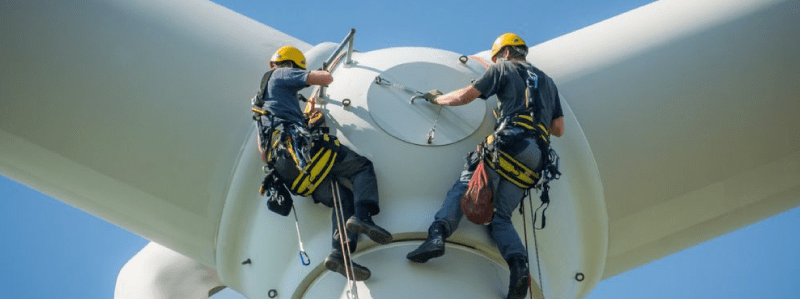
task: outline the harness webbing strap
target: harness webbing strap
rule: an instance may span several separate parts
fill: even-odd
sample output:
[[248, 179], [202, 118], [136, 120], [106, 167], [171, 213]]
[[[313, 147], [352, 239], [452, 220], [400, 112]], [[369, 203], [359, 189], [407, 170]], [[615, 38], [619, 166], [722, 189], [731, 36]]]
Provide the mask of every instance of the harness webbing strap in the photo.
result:
[[322, 134], [322, 145], [319, 150], [315, 153], [311, 161], [303, 170], [297, 178], [293, 182], [290, 189], [293, 193], [303, 196], [308, 196], [312, 194], [323, 180], [327, 177], [337, 158], [340, 144], [338, 140], [330, 137], [328, 134]]
[[538, 181], [540, 177], [538, 173], [534, 171], [503, 151], [498, 149], [496, 163], [492, 160], [491, 155], [486, 155], [484, 159], [488, 166], [495, 170], [500, 176], [517, 186], [524, 189], [529, 189], [534, 187]]
[[547, 129], [543, 124], [534, 122], [533, 116], [521, 114], [514, 116], [510, 119], [511, 124], [533, 131], [535, 135], [539, 135], [535, 137], [537, 137], [545, 141], [545, 142], [549, 142], [549, 133]]

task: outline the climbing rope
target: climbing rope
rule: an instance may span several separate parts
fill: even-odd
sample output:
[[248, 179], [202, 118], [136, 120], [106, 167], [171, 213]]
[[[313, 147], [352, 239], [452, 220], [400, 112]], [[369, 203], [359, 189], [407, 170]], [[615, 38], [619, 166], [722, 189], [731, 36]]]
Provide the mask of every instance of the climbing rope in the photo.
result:
[[[307, 100], [311, 101], [316, 102], [317, 99], [322, 98], [325, 96], [321, 93], [323, 93], [325, 88], [322, 86], [316, 86], [314, 92], [313, 90], [312, 95], [310, 99]], [[339, 55], [338, 55], [332, 63], [327, 68], [323, 68], [322, 70], [326, 70], [330, 73], [332, 73], [340, 61], [347, 53], [343, 53]]]
[[[537, 264], [537, 268], [539, 280], [539, 285], [542, 292], [543, 293], [544, 292], [544, 288], [543, 286], [541, 270], [539, 254], [537, 237], [536, 234], [536, 230], [538, 230], [534, 227], [533, 233], [534, 241], [535, 252]], [[532, 210], [531, 213], [532, 223], [533, 221], [532, 225], [535, 225], [535, 211]], [[532, 208], [532, 198], [530, 190], [528, 193], [528, 198], [529, 204]], [[537, 211], [540, 209], [538, 208], [535, 210]]]
[[483, 66], [487, 69], [489, 68], [489, 64], [481, 58], [477, 56], [470, 56], [468, 57], [477, 61]]
[[[536, 235], [536, 229], [534, 226], [533, 234], [536, 262], [537, 264], [539, 289], [544, 293], [542, 278], [540, 263], [537, 238]], [[524, 211], [524, 200], [525, 194], [523, 194], [523, 197], [520, 203], [520, 213], [523, 218], [523, 226], [526, 252], [530, 251], [529, 250], [527, 234], [527, 228], [526, 219]], [[532, 206], [531, 194], [530, 189], [526, 191], [529, 203]], [[532, 286], [529, 280], [529, 291], [532, 299], [533, 297]], [[535, 226], [535, 217], [535, 216], [532, 210], [531, 216], [533, 223], [531, 224]], [[529, 269], [529, 277], [530, 275], [530, 267]]]
[[344, 260], [345, 272], [348, 282], [348, 298], [358, 299], [356, 282], [353, 269], [352, 259], [350, 255], [350, 246], [345, 224], [343, 207], [342, 206], [338, 182], [332, 179], [331, 183], [334, 206], [334, 211], [336, 214], [337, 226], [339, 233], [339, 238], [342, 254]]

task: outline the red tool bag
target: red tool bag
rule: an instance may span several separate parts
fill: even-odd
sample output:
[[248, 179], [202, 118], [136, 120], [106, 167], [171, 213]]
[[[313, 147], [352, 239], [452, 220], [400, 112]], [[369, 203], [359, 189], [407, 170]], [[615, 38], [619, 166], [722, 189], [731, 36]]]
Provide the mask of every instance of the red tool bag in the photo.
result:
[[494, 208], [492, 197], [492, 192], [489, 178], [484, 161], [481, 160], [474, 172], [472, 177], [469, 182], [467, 190], [461, 199], [461, 208], [467, 219], [476, 224], [489, 224], [493, 218]]

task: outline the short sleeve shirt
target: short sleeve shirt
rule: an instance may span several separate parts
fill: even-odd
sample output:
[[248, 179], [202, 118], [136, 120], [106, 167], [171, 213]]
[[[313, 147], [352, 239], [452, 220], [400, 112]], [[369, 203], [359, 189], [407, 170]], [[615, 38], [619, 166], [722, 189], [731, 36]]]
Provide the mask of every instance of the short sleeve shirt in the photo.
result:
[[534, 111], [537, 120], [549, 129], [552, 121], [563, 115], [557, 89], [552, 79], [537, 68], [527, 63], [520, 63], [508, 61], [502, 61], [491, 65], [485, 73], [472, 84], [481, 93], [480, 98], [485, 99], [497, 94], [497, 110], [499, 119], [509, 116], [517, 115], [526, 111], [525, 96], [527, 71], [530, 70], [538, 76], [538, 92], [540, 96], [537, 100], [538, 111]]
[[264, 109], [272, 113], [279, 120], [287, 121], [298, 124], [304, 124], [303, 114], [296, 96], [297, 92], [306, 87], [309, 71], [293, 68], [276, 68], [270, 77], [264, 97]]

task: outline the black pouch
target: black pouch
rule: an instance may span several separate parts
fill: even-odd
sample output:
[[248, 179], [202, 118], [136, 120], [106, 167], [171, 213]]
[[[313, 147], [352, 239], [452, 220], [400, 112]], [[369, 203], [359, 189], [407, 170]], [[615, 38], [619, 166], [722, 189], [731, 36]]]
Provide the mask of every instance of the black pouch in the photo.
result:
[[262, 194], [267, 197], [267, 206], [269, 210], [282, 216], [288, 216], [291, 211], [293, 204], [293, 200], [289, 191], [281, 181], [274, 175], [270, 174], [265, 177], [262, 183]]
[[513, 145], [518, 142], [518, 141], [527, 137], [527, 133], [526, 130], [515, 126], [507, 126], [501, 130], [497, 131], [495, 135], [496, 140], [494, 145], [503, 150]]

